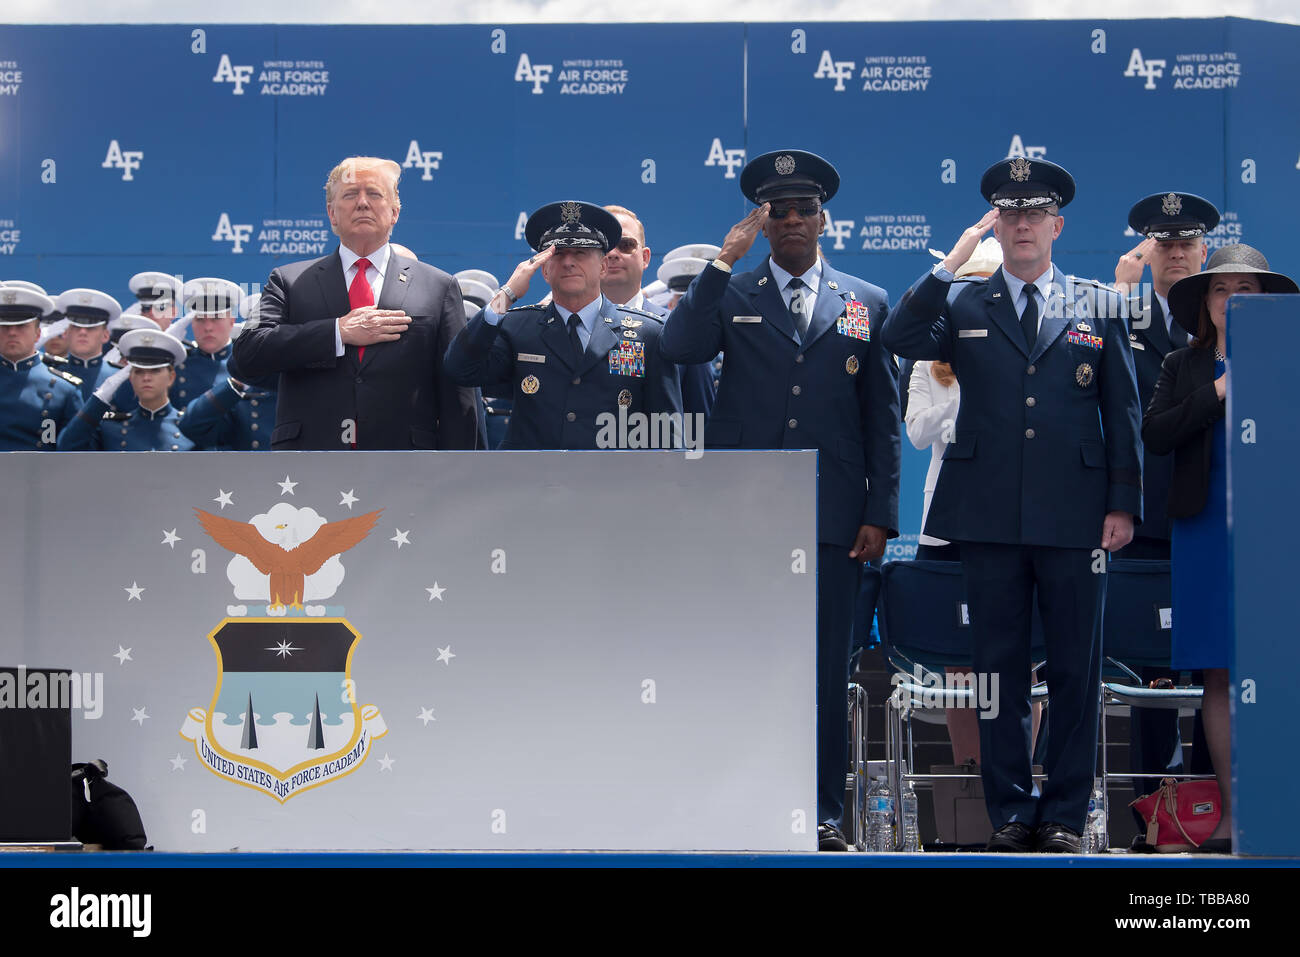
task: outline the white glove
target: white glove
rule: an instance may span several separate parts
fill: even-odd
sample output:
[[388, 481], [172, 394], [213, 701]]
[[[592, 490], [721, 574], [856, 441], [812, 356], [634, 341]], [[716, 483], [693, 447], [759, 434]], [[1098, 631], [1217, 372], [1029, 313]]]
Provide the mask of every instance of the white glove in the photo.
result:
[[128, 380], [131, 367], [127, 366], [112, 375], [97, 387], [93, 394], [107, 405], [112, 405], [112, 400], [118, 389]]
[[44, 346], [47, 341], [53, 338], [63, 335], [66, 331], [70, 324], [69, 320], [65, 318], [52, 323], [48, 324], [42, 328], [37, 344], [38, 349]]

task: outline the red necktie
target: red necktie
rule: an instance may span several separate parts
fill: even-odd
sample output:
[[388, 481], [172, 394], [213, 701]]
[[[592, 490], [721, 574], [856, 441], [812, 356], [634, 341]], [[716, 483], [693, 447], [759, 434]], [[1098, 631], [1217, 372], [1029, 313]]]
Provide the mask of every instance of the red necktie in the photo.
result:
[[[366, 258], [359, 258], [356, 263], [357, 271], [349, 289], [349, 304], [351, 309], [375, 305], [375, 301], [372, 288], [365, 276], [372, 263]], [[358, 363], [363, 359], [365, 346], [360, 346], [358, 350]]]

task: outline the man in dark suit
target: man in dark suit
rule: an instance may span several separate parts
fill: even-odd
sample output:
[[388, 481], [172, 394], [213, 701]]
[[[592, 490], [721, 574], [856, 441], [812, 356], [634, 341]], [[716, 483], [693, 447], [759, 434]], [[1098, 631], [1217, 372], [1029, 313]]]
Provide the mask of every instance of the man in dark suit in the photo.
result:
[[[973, 635], [975, 671], [998, 678], [997, 712], [979, 716], [982, 771], [987, 808], [995, 830], [989, 850], [1078, 852], [1095, 773], [1100, 669], [1099, 619], [1106, 555], [1128, 544], [1141, 514], [1140, 412], [1131, 352], [1118, 295], [1065, 275], [1051, 263], [1052, 243], [1064, 227], [1060, 210], [1074, 197], [1075, 185], [1067, 171], [1049, 161], [1018, 158], [996, 163], [984, 174], [980, 190], [994, 208], [965, 232], [950, 253], [904, 295], [880, 332], [887, 347], [906, 357], [950, 362], [963, 391], [954, 439], [946, 449], [925, 532], [960, 544]], [[1045, 635], [1051, 699], [1045, 786], [1040, 796], [1030, 774], [1030, 618], [1036, 590]], [[1002, 268], [949, 297], [953, 277], [991, 227], [1005, 252]]]
[[[1165, 355], [1188, 344], [1187, 333], [1172, 319], [1168, 299], [1171, 286], [1180, 279], [1200, 272], [1208, 254], [1203, 236], [1217, 225], [1221, 215], [1209, 201], [1189, 193], [1168, 192], [1147, 196], [1132, 207], [1127, 218], [1131, 228], [1145, 237], [1141, 243], [1118, 261], [1115, 272], [1116, 288], [1128, 297], [1132, 348], [1141, 407], [1150, 405]], [[1131, 544], [1115, 555], [1119, 559], [1170, 560], [1170, 528], [1167, 505], [1173, 462], [1171, 455], [1155, 455], [1144, 445], [1143, 468], [1143, 520]], [[1131, 766], [1135, 771], [1178, 775], [1185, 771], [1177, 712], [1160, 709], [1134, 708], [1131, 715]], [[1146, 682], [1169, 677], [1169, 668], [1143, 668], [1141, 676]], [[1133, 779], [1139, 797], [1157, 789], [1158, 779]], [[1151, 285], [1144, 288], [1138, 286], [1147, 265], [1151, 268]], [[1134, 818], [1141, 822], [1141, 815], [1133, 809]]]
[[401, 168], [391, 160], [353, 156], [332, 170], [326, 184], [327, 214], [341, 244], [335, 252], [319, 260], [295, 263], [273, 270], [256, 309], [235, 343], [230, 373], [243, 382], [279, 375], [279, 400], [272, 449], [313, 450], [352, 449], [475, 449], [477, 413], [474, 389], [455, 387], [441, 366], [447, 346], [466, 322], [458, 283], [445, 272], [392, 252], [388, 239], [401, 211], [397, 188]]
[[[543, 206], [529, 217], [525, 229], [526, 241], [539, 253], [519, 265], [489, 303], [453, 340], [446, 357], [446, 373], [461, 385], [513, 389], [512, 414], [501, 449], [580, 449], [644, 447], [631, 431], [625, 434], [619, 424], [629, 422], [632, 415], [662, 416], [656, 421], [670, 425], [667, 430], [651, 425], [652, 447], [673, 447], [680, 441], [681, 395], [676, 367], [662, 358], [659, 347], [662, 324], [653, 314], [613, 303], [600, 291], [606, 255], [622, 238], [618, 220], [600, 206], [568, 200]], [[552, 302], [507, 308], [526, 293], [532, 276], [539, 268], [552, 290]]]
[[[662, 347], [667, 358], [678, 363], [705, 363], [722, 350], [725, 356], [716, 402], [704, 434], [707, 448], [816, 449], [821, 453], [818, 484], [818, 845], [825, 850], [846, 849], [840, 826], [846, 775], [848, 661], [861, 563], [881, 557], [887, 538], [897, 536], [900, 424], [895, 364], [876, 333], [889, 308], [885, 290], [830, 267], [818, 254], [818, 239], [825, 225], [822, 207], [837, 191], [840, 177], [828, 161], [805, 151], [781, 150], [754, 158], [741, 173], [740, 189], [758, 208], [730, 230], [716, 259], [701, 271], [667, 320]], [[733, 275], [732, 267], [748, 252], [761, 229], [769, 241], [771, 253], [754, 271]]]

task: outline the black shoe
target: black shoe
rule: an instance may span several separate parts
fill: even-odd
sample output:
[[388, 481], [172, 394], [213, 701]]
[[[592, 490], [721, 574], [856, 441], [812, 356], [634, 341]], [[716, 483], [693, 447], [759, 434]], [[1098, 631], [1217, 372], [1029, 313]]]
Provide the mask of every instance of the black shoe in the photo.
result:
[[1080, 835], [1072, 829], [1068, 827], [1055, 822], [1045, 822], [1038, 827], [1035, 836], [1036, 850], [1041, 853], [1064, 853], [1077, 854], [1081, 853], [1081, 842]]
[[1017, 853], [1031, 853], [1034, 849], [1034, 833], [1028, 826], [1020, 822], [1012, 822], [996, 830], [987, 843], [986, 850], [990, 852]]
[[848, 851], [845, 837], [839, 827], [828, 823], [818, 824], [818, 831], [819, 851], [840, 852]]

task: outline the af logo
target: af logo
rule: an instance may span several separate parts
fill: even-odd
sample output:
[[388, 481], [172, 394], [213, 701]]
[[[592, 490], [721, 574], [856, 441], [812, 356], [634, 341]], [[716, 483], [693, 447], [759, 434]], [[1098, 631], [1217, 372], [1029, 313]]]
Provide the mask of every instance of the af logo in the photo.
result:
[[834, 239], [834, 250], [845, 250], [845, 240], [853, 236], [854, 220], [837, 220], [832, 219], [824, 232], [829, 237]]
[[745, 163], [745, 150], [740, 148], [724, 149], [719, 138], [714, 138], [704, 165], [709, 166], [724, 166], [726, 170], [724, 178], [735, 178], [735, 169]]
[[1028, 159], [1040, 159], [1045, 158], [1046, 146], [1026, 146], [1019, 134], [1013, 134], [1013, 138], [1010, 144], [1006, 158], [1011, 159], [1017, 158]]
[[244, 85], [251, 80], [253, 69], [252, 65], [242, 65], [232, 66], [229, 54], [222, 54], [217, 71], [212, 80], [215, 83], [224, 82], [234, 84], [233, 95], [244, 95]]
[[1151, 90], [1156, 88], [1155, 79], [1162, 76], [1167, 61], [1163, 59], [1144, 59], [1139, 48], [1133, 48], [1129, 63], [1123, 75], [1127, 77], [1135, 77], [1139, 76], [1145, 79], [1144, 89]]
[[122, 150], [117, 140], [113, 138], [110, 143], [104, 160], [100, 166], [105, 169], [117, 168], [122, 170], [122, 180], [127, 181], [133, 181], [133, 171], [140, 168], [143, 157], [143, 150]]
[[533, 86], [532, 93], [540, 95], [544, 92], [542, 85], [549, 82], [553, 71], [553, 65], [545, 64], [540, 64], [533, 65], [526, 53], [521, 53], [518, 61], [514, 79], [518, 82], [531, 82]]
[[232, 243], [231, 252], [237, 254], [243, 252], [243, 244], [250, 239], [253, 228], [251, 224], [232, 224], [228, 213], [222, 212], [215, 231], [211, 237], [213, 241], [227, 241]]
[[412, 139], [410, 143], [407, 154], [402, 166], [407, 169], [414, 167], [422, 169], [423, 173], [420, 179], [430, 182], [433, 178], [431, 171], [438, 168], [443, 156], [442, 151], [422, 151], [417, 140]]
[[835, 79], [834, 91], [845, 91], [845, 80], [852, 78], [856, 61], [834, 61], [829, 51], [823, 49], [817, 70], [814, 74], [815, 78]]
[[207, 769], [219, 777], [264, 793], [282, 804], [295, 795], [352, 773], [366, 760], [374, 740], [388, 731], [376, 705], [357, 705], [351, 668], [358, 633], [342, 615], [343, 609], [310, 604], [333, 596], [345, 576], [339, 556], [363, 541], [374, 527], [381, 511], [328, 523], [315, 509], [280, 502], [245, 523], [195, 509], [200, 525], [214, 541], [234, 554], [226, 570], [237, 600], [266, 602], [266, 617], [246, 617], [247, 605], [227, 606], [228, 616], [207, 636], [217, 656], [218, 676], [209, 709], [191, 708], [181, 731]]

